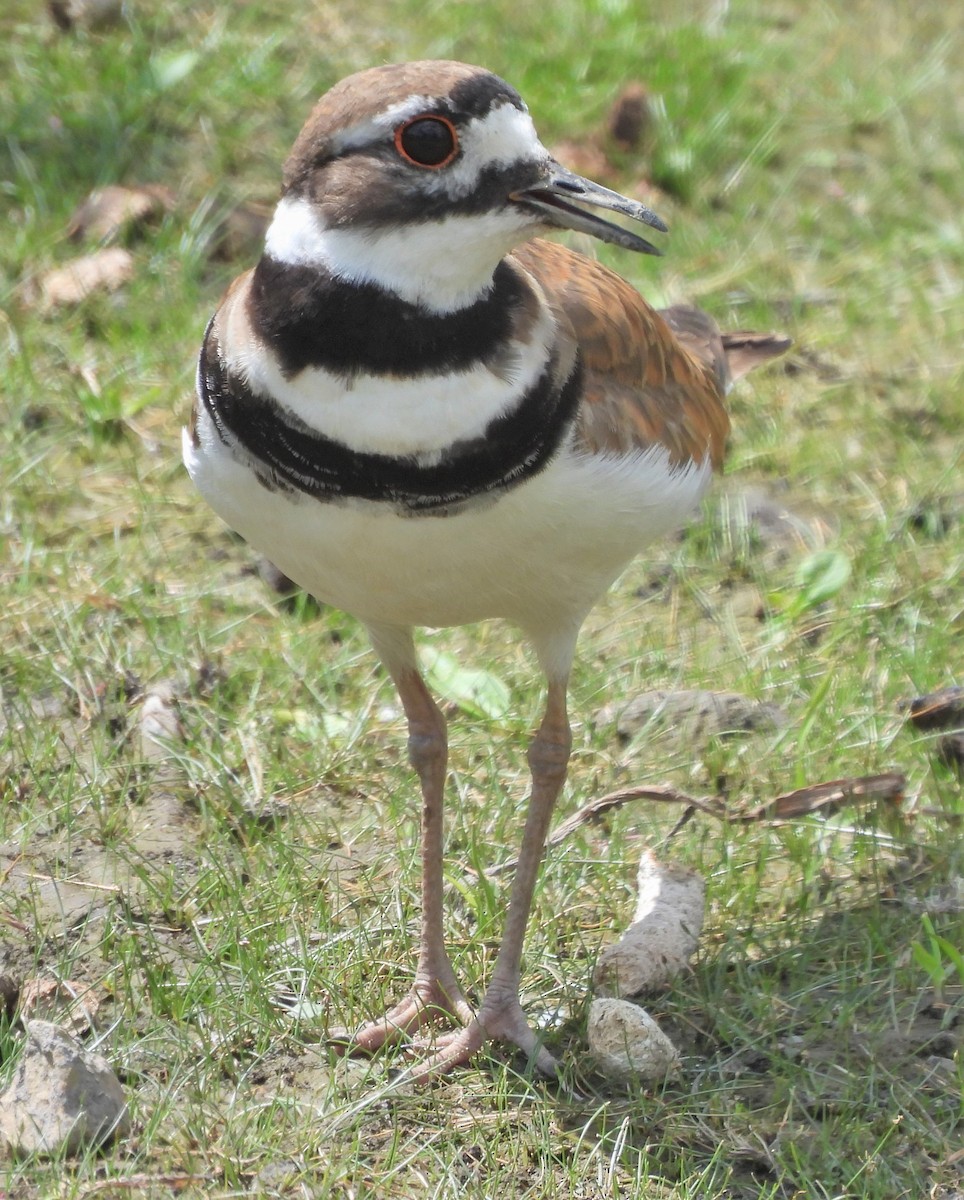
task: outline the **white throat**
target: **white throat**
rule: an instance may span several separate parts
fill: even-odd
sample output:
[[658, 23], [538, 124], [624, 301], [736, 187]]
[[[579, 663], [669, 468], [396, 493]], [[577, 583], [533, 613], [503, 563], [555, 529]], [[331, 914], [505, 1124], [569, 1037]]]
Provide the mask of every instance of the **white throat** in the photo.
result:
[[391, 228], [329, 229], [312, 205], [304, 198], [287, 197], [280, 200], [266, 235], [265, 250], [273, 259], [291, 265], [320, 267], [351, 283], [373, 283], [418, 306], [440, 313], [452, 312], [472, 304], [489, 290], [494, 272], [501, 258], [532, 231], [532, 221], [523, 211], [451, 216], [439, 220]]

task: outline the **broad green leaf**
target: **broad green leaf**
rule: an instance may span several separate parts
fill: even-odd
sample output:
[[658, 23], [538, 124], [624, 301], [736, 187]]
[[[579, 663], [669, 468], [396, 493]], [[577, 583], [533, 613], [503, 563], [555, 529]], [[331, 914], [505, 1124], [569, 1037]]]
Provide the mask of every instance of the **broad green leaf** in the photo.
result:
[[199, 51], [187, 50], [179, 53], [156, 54], [151, 60], [151, 72], [157, 89], [163, 91], [171, 88], [180, 83], [192, 73], [200, 58]]
[[445, 651], [430, 648], [424, 655], [424, 667], [429, 683], [435, 692], [471, 714], [500, 720], [509, 713], [511, 705], [511, 692], [503, 680], [482, 668], [463, 668], [454, 656]]
[[841, 550], [821, 550], [809, 556], [799, 565], [796, 576], [796, 583], [800, 590], [799, 602], [801, 609], [812, 608], [835, 596], [849, 580], [852, 570], [850, 559]]

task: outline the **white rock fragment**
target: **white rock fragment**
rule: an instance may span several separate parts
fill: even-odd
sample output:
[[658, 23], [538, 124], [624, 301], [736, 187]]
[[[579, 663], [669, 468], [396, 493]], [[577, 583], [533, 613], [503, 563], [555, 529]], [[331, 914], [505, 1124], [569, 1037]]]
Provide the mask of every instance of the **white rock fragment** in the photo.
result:
[[26, 1040], [11, 1083], [0, 1099], [0, 1138], [14, 1155], [75, 1153], [129, 1132], [130, 1121], [122, 1086], [104, 1057], [87, 1049], [57, 1025], [41, 1020], [26, 1021]]
[[174, 757], [176, 750], [183, 742], [183, 730], [178, 713], [175, 689], [170, 683], [162, 682], [151, 688], [142, 699], [140, 710], [140, 748], [143, 759], [148, 762], [166, 763]]
[[637, 1005], [618, 999], [597, 999], [591, 1003], [588, 1021], [588, 1039], [590, 1050], [601, 1072], [613, 1080], [655, 1082], [677, 1074], [680, 1067], [679, 1051], [652, 1017]]
[[617, 943], [602, 951], [594, 973], [594, 989], [600, 997], [631, 997], [646, 991], [664, 987], [687, 966], [697, 947], [705, 912], [705, 881], [695, 872], [679, 865], [663, 863], [649, 851], [644, 851], [637, 875], [638, 897], [634, 921]]

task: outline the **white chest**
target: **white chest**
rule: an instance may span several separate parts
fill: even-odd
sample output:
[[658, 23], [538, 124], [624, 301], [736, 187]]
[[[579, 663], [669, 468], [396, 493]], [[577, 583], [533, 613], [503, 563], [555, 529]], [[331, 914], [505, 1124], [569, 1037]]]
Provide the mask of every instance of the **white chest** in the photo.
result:
[[185, 434], [184, 459], [192, 479], [215, 511], [251, 544], [318, 599], [350, 612], [369, 624], [443, 626], [464, 624], [492, 617], [506, 618], [538, 638], [540, 630], [577, 626], [596, 599], [641, 549], [679, 524], [703, 494], [711, 476], [708, 465], [673, 472], [660, 448], [619, 457], [561, 451], [545, 469], [494, 500], [447, 515], [402, 516], [383, 505], [353, 501], [326, 504], [304, 494], [265, 489], [218, 439], [201, 412], [198, 446]]

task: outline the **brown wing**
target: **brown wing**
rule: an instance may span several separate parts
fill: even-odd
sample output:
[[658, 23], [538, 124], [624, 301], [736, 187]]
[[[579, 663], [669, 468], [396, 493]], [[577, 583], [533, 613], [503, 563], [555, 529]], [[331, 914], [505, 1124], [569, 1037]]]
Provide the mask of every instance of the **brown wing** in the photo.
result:
[[728, 348], [711, 318], [698, 310], [679, 305], [659, 314], [626, 281], [603, 266], [558, 244], [535, 240], [513, 251], [513, 258], [537, 280], [562, 321], [568, 323], [579, 346], [586, 375], [586, 392], [580, 415], [579, 433], [585, 446], [594, 451], [624, 453], [658, 444], [666, 447], [675, 466], [703, 460], [708, 453], [714, 466], [722, 464], [729, 422], [723, 399], [731, 377]]
[[577, 254], [557, 244], [534, 240], [513, 252], [515, 259], [536, 278], [553, 306], [569, 324], [578, 343], [586, 375], [585, 398], [580, 416], [580, 436], [592, 451], [624, 453], [658, 444], [667, 448], [674, 466], [703, 460], [708, 453], [717, 467], [722, 461], [729, 424], [723, 401], [727, 381], [714, 362], [704, 362], [676, 335], [666, 320], [620, 277], [592, 259]]

